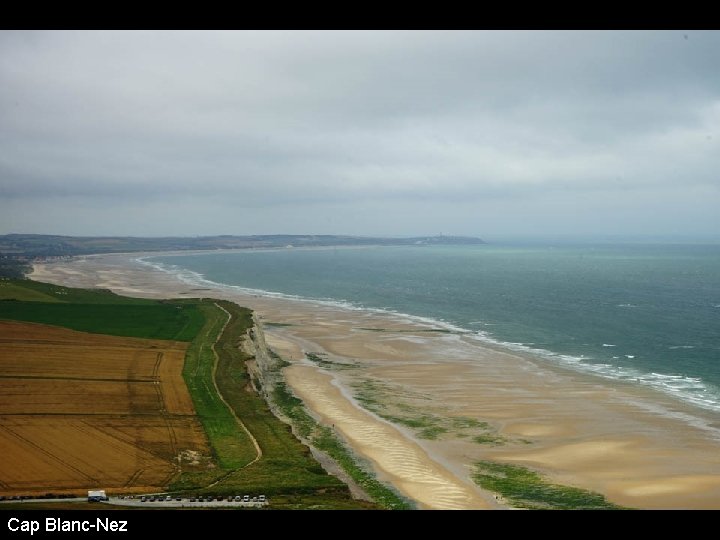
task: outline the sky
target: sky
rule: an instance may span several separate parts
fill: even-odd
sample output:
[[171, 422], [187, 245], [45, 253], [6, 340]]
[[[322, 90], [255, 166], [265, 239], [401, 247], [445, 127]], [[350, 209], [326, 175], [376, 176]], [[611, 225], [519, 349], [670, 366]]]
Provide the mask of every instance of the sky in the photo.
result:
[[82, 235], [185, 236], [224, 234], [336, 234], [398, 236], [453, 234], [484, 237], [555, 235], [644, 235], [697, 236], [720, 235], [720, 31], [256, 31], [0, 31], [0, 232]]

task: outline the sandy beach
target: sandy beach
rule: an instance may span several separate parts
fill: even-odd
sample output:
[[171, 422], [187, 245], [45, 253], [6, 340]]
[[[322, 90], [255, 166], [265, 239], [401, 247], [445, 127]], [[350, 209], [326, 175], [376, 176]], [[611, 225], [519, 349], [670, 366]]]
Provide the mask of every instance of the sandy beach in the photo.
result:
[[250, 294], [228, 287], [193, 284], [135, 261], [143, 254], [94, 256], [36, 265], [31, 279], [76, 287], [100, 287], [131, 296], [154, 297], [222, 297], [253, 309], [262, 325], [268, 345], [292, 364], [284, 371], [288, 383], [321, 422], [333, 428], [363, 458], [371, 464], [380, 479], [388, 481], [422, 508], [501, 508], [505, 505], [475, 485], [470, 476], [475, 462], [485, 460], [519, 464], [538, 470], [551, 481], [601, 492], [613, 503], [636, 508], [720, 508], [720, 418], [650, 389], [576, 373], [528, 356], [489, 347], [466, 335], [446, 331], [391, 314], [346, 309], [325, 304]]

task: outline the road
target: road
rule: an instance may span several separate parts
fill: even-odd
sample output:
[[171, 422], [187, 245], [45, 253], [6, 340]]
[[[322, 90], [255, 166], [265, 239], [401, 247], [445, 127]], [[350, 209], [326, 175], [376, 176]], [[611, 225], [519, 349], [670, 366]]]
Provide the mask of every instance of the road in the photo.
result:
[[[227, 501], [227, 499], [220, 501], [215, 500], [211, 501], [196, 502], [192, 502], [187, 498], [183, 498], [180, 502], [174, 499], [170, 501], [165, 500], [150, 502], [141, 502], [140, 498], [128, 499], [124, 499], [117, 497], [110, 497], [108, 501], [97, 503], [87, 503], [97, 505], [99, 510], [103, 508], [99, 505], [106, 504], [116, 506], [151, 508], [261, 508], [268, 505], [268, 501], [264, 502], [255, 501], [245, 502]], [[0, 501], [0, 505], [4, 504], [29, 503], [48, 503], [87, 502], [87, 497], [82, 498], [46, 499], [36, 499], [10, 500]]]
[[168, 501], [141, 502], [139, 498], [131, 499], [122, 499], [115, 497], [110, 497], [110, 500], [102, 504], [108, 504], [120, 506], [151, 508], [195, 508], [199, 507], [208, 508], [260, 508], [267, 505], [267, 502], [243, 502], [227, 501], [227, 498], [221, 501], [213, 500], [215, 501], [192, 502], [186, 498], [179, 501], [174, 500]]

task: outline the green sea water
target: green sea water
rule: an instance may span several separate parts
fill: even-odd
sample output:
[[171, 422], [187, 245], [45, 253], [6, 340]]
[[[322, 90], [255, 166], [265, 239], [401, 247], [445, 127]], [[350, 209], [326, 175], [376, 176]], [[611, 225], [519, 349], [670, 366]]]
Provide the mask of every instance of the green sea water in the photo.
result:
[[210, 282], [276, 294], [320, 300], [355, 309], [385, 310], [421, 318], [487, 342], [531, 354], [543, 360], [606, 377], [651, 386], [702, 408], [720, 412], [720, 245], [626, 245], [572, 245], [438, 246], [317, 249], [289, 249], [194, 255], [152, 257], [145, 260], [197, 284]]

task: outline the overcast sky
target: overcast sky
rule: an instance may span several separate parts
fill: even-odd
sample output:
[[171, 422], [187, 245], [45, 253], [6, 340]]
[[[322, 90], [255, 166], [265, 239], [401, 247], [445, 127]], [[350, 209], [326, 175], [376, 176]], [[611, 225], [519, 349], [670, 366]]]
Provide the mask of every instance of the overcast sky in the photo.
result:
[[0, 32], [0, 233], [21, 232], [82, 235], [329, 234], [388, 235], [463, 234], [491, 238], [504, 235], [579, 234], [652, 234], [705, 235], [720, 233], [720, 32], [674, 31], [646, 32], [43, 32]]

